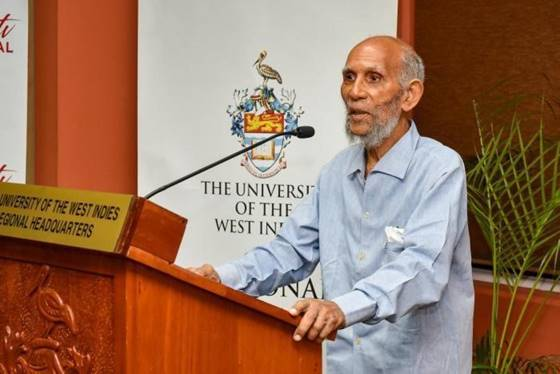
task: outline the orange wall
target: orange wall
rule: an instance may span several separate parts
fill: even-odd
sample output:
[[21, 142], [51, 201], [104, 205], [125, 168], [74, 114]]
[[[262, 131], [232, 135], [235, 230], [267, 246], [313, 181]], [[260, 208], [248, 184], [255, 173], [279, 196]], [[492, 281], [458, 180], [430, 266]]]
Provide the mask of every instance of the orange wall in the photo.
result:
[[[552, 354], [560, 355], [560, 327], [559, 323], [560, 313], [560, 295], [555, 293], [548, 301], [534, 327], [528, 336], [524, 348], [519, 352], [522, 357], [532, 358]], [[485, 334], [489, 327], [490, 321], [492, 289], [490, 284], [486, 282], [475, 281], [476, 294], [475, 311], [474, 341], [476, 342]], [[532, 300], [529, 307], [529, 316], [533, 315], [537, 308], [546, 298], [546, 293], [537, 291]], [[521, 308], [523, 303], [526, 299], [528, 290], [524, 288], [516, 299], [516, 304], [512, 321], [518, 321], [515, 317]], [[504, 311], [509, 300], [505, 292], [503, 292], [500, 298], [500, 303], [503, 307], [498, 320], [503, 322], [505, 318]]]
[[137, 43], [138, 6], [137, 0], [35, 0], [33, 4], [34, 59], [33, 63], [35, 80], [34, 111], [36, 138], [35, 161], [35, 183], [39, 184], [119, 192], [136, 193], [137, 157]]
[[415, 15], [415, 0], [398, 0], [398, 10], [397, 33], [397, 37], [406, 42], [411, 45], [414, 45]]

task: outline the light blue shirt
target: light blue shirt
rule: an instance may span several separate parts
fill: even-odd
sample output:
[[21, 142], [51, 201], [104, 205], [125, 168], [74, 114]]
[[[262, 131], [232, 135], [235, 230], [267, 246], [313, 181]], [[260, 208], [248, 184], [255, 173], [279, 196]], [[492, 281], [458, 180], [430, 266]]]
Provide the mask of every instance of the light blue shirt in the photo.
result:
[[468, 230], [465, 173], [461, 158], [457, 153], [434, 140], [420, 136], [413, 122], [408, 132], [390, 149], [365, 179], [365, 154], [362, 145], [351, 146], [339, 154], [323, 168], [315, 189], [299, 205], [287, 220], [276, 238], [269, 243], [255, 248], [239, 260], [216, 268], [224, 284], [252, 295], [266, 295], [280, 286], [299, 281], [310, 275], [320, 261], [323, 281], [324, 298], [336, 302], [346, 315], [346, 328], [339, 330], [335, 341], [327, 343], [327, 373], [371, 374], [375, 373], [464, 374], [471, 372], [472, 328], [474, 298]]

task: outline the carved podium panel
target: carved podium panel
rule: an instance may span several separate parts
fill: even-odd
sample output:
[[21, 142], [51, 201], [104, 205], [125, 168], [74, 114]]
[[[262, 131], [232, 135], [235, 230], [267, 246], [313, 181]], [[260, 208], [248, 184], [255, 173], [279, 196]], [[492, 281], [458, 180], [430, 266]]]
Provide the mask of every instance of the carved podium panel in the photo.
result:
[[[121, 241], [129, 246], [116, 253], [99, 252], [51, 243], [0, 236], [0, 374], [41, 373], [202, 373], [321, 373], [321, 345], [307, 341], [296, 343], [291, 338], [297, 321], [283, 310], [221, 285], [202, 278], [170, 263], [176, 254], [169, 251], [169, 243], [179, 243], [187, 221], [142, 199], [135, 198], [135, 205], [128, 217]], [[161, 239], [165, 252], [157, 248]], [[157, 233], [164, 226], [166, 234]]]

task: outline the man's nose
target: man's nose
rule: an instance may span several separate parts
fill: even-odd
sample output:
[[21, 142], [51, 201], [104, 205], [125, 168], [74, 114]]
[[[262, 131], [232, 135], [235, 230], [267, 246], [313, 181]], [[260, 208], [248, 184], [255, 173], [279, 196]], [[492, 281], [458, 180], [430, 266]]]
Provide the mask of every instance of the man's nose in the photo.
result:
[[356, 79], [352, 84], [348, 93], [349, 99], [353, 100], [357, 100], [364, 99], [366, 96], [366, 91], [364, 90], [363, 83], [361, 79]]

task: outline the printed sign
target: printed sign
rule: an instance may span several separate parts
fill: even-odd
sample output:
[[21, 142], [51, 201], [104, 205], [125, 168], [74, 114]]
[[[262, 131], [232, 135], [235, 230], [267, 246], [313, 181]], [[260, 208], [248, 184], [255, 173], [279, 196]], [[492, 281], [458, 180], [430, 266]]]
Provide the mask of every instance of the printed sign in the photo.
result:
[[0, 235], [24, 239], [34, 240], [107, 252], [113, 252], [117, 250], [117, 246], [133, 197], [132, 195], [126, 195], [66, 189], [11, 183], [0, 183]]

